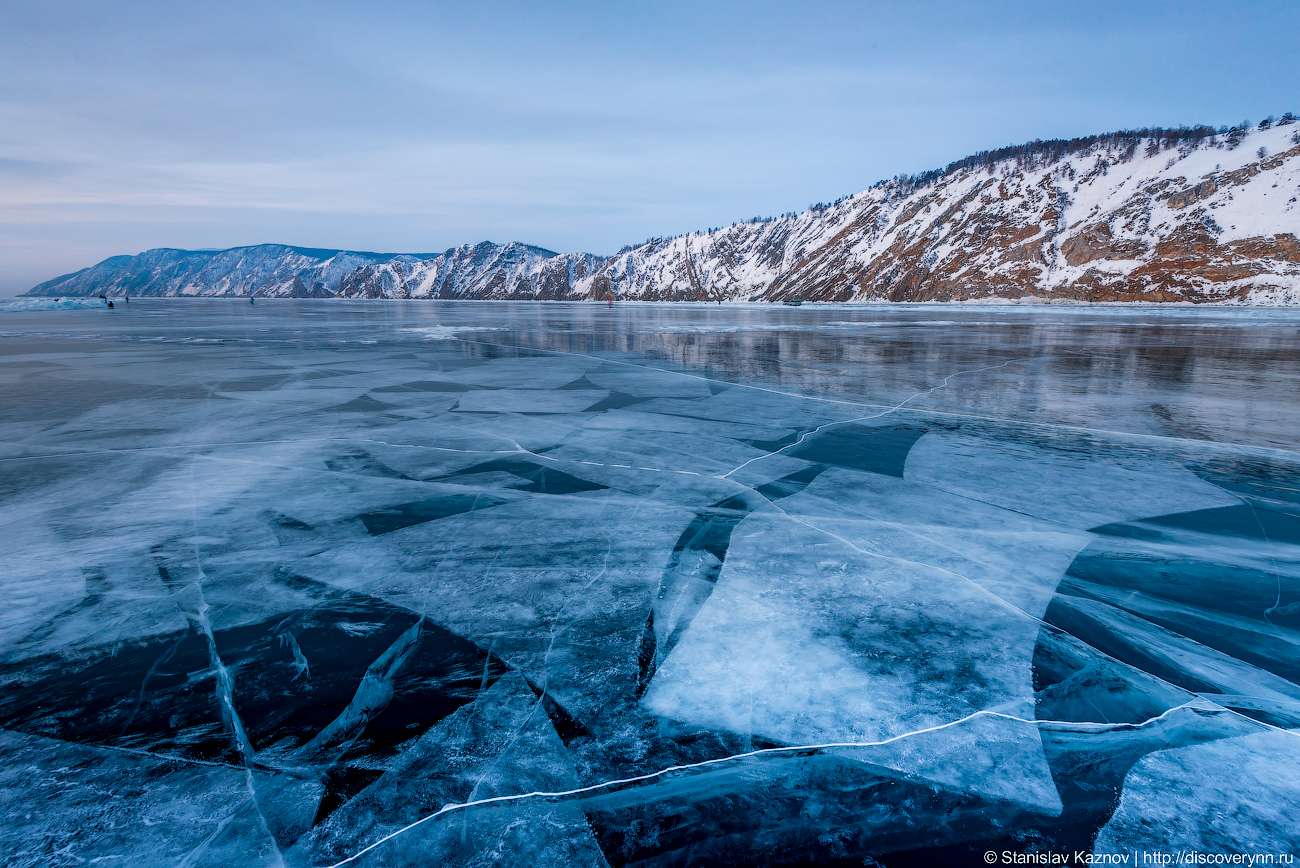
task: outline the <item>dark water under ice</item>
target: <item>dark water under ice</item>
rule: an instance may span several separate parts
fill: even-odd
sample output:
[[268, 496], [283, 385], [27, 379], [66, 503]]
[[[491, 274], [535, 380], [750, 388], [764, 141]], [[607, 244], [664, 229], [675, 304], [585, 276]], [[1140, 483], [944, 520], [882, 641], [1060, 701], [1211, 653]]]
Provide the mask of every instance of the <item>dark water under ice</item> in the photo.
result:
[[0, 827], [0, 862], [17, 866], [645, 865], [976, 865], [1009, 854], [1128, 857], [1170, 852], [1295, 854], [1300, 831], [1300, 312], [1260, 310], [1044, 307], [595, 305], [407, 302], [135, 300], [115, 307], [0, 305]]

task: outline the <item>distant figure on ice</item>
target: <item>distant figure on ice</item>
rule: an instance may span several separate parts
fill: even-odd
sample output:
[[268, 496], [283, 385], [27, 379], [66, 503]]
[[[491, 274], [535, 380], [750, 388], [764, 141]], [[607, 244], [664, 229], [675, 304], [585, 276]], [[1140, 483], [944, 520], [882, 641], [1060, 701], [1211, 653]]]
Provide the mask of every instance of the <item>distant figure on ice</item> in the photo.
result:
[[255, 304], [255, 300], [254, 298], [250, 296], [250, 304]]
[[113, 302], [111, 300], [107, 300], [107, 308], [111, 309], [114, 308]]

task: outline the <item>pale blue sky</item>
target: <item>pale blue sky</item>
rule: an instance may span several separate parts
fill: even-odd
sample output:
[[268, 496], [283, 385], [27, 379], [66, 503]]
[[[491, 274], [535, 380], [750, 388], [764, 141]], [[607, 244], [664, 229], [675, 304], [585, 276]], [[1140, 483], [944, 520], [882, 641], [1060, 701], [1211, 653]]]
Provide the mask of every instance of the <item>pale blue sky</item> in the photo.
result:
[[611, 252], [626, 243], [795, 209], [864, 189], [880, 178], [937, 167], [977, 150], [1038, 138], [1066, 137], [1146, 125], [1226, 124], [1300, 109], [1300, 5], [1295, 2], [787, 3], [279, 3], [7, 2], [0, 11], [0, 296], [115, 254], [157, 247], [222, 247], [263, 242], [386, 251], [433, 252], [466, 242], [519, 240], [563, 251]]

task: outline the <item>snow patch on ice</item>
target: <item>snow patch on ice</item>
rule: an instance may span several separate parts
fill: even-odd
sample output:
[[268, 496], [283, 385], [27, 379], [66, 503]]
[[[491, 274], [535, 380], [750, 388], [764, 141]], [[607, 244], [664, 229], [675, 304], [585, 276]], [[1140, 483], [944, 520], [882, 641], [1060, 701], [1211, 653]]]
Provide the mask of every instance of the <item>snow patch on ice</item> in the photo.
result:
[[435, 340], [455, 340], [460, 333], [491, 331], [501, 331], [501, 327], [471, 326], [447, 326], [438, 325], [423, 327], [410, 327], [401, 329], [401, 331], [422, 334], [428, 339]]

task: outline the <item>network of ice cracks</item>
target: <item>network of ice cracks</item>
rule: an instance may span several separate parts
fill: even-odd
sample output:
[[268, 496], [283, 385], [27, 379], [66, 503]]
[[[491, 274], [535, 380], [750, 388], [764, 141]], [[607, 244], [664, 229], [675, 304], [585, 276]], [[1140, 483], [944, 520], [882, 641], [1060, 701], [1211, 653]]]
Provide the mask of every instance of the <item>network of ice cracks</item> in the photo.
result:
[[1162, 443], [925, 412], [935, 391], [967, 389], [994, 365], [944, 372], [895, 403], [868, 406], [661, 369], [636, 354], [519, 349], [496, 335], [438, 328], [349, 341], [221, 334], [201, 340], [160, 329], [130, 339], [48, 335], [6, 348], [3, 587], [0, 743], [6, 865], [564, 865], [960, 863], [987, 849], [1296, 851], [1300, 842], [1293, 806], [1300, 795], [1300, 525], [1296, 476], [1227, 449], [1200, 455]]

